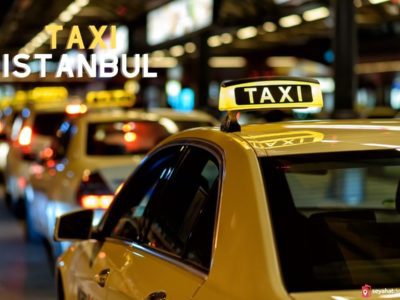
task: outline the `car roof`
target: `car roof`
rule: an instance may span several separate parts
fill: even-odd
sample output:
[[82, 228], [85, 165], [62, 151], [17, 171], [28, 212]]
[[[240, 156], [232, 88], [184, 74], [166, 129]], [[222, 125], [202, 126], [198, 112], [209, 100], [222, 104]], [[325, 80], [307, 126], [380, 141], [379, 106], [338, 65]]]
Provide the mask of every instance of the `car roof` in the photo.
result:
[[97, 122], [114, 120], [133, 119], [153, 121], [157, 121], [163, 118], [167, 118], [176, 121], [199, 121], [208, 122], [216, 124], [216, 120], [211, 116], [203, 112], [196, 111], [192, 112], [178, 112], [171, 109], [154, 109], [147, 111], [140, 109], [130, 109], [113, 108], [109, 109], [90, 110], [83, 117], [89, 122]]
[[400, 149], [400, 120], [393, 119], [379, 120], [366, 120], [358, 119], [356, 120], [326, 120], [304, 121], [294, 121], [263, 124], [243, 125], [240, 132], [231, 133], [244, 140], [253, 148], [258, 156], [274, 156], [318, 153], [335, 152], [356, 151], [384, 149]]
[[195, 120], [209, 122], [213, 123], [216, 125], [218, 123], [215, 118], [214, 118], [210, 115], [204, 112], [198, 110], [188, 111], [179, 111], [167, 108], [150, 108], [148, 111], [155, 114], [159, 115], [163, 117], [169, 118], [176, 121], [184, 121]]

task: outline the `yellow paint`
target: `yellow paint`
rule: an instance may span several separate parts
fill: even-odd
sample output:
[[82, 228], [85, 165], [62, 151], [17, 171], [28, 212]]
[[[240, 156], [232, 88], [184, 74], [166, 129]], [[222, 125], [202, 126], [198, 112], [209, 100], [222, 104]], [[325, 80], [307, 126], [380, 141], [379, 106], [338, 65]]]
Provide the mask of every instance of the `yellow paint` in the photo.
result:
[[75, 25], [73, 25], [71, 30], [66, 47], [66, 49], [71, 49], [75, 44], [80, 49], [85, 49], [85, 48], [81, 34], [79, 28], [79, 26]]
[[115, 25], [111, 25], [110, 28], [110, 48], [112, 49], [116, 49], [117, 45], [116, 44], [116, 27]]
[[108, 48], [107, 47], [103, 39], [102, 40], [102, 35], [103, 35], [107, 28], [107, 26], [105, 25], [101, 26], [98, 30], [95, 26], [91, 25], [90, 24], [89, 29], [93, 35], [93, 39], [92, 42], [89, 47], [89, 49], [95, 49], [97, 46], [102, 49]]
[[51, 24], [46, 26], [45, 29], [50, 35], [51, 37], [50, 41], [51, 49], [57, 49], [57, 32], [63, 30], [63, 26], [62, 25], [58, 25], [54, 23]]

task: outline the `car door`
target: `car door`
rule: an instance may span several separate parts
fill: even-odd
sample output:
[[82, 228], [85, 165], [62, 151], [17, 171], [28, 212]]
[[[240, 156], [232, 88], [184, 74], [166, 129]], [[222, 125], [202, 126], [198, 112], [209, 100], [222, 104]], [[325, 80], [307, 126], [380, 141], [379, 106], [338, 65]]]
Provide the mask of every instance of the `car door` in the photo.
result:
[[[122, 286], [127, 285], [125, 294], [131, 295], [131, 299], [137, 299], [137, 287], [129, 282], [129, 278], [120, 278], [121, 269], [124, 269], [133, 262], [127, 256], [127, 249], [132, 241], [136, 240], [138, 231], [130, 226], [128, 215], [134, 209], [137, 216], [150, 198], [154, 197], [156, 190], [161, 187], [178, 165], [181, 157], [185, 151], [185, 147], [177, 146], [161, 151], [144, 162], [137, 169], [133, 176], [128, 179], [124, 187], [115, 198], [111, 207], [106, 214], [99, 226], [98, 241], [88, 241], [79, 243], [71, 261], [72, 278], [68, 280], [71, 285], [71, 294], [77, 296], [81, 299], [106, 299], [107, 291], [120, 290]], [[125, 226], [119, 230], [118, 236], [114, 232], [117, 225], [121, 226], [125, 221]], [[130, 297], [122, 296], [122, 299]]]
[[[95, 260], [94, 266], [99, 275], [106, 273], [107, 299], [191, 299], [204, 282], [211, 264], [217, 203], [221, 177], [221, 163], [214, 151], [198, 146], [188, 146], [180, 147], [174, 146], [160, 151], [156, 156], [161, 157], [149, 161], [146, 169], [138, 171], [126, 184], [102, 225], [105, 241]], [[159, 158], [165, 159], [178, 150], [180, 154], [178, 159], [175, 153], [174, 164], [163, 165]], [[102, 271], [96, 267], [97, 262], [103, 267]], [[149, 170], [157, 170], [152, 174]]]
[[41, 153], [41, 163], [35, 163], [31, 168], [31, 172], [29, 180], [29, 190], [32, 193], [27, 193], [27, 220], [33, 224], [27, 224], [33, 227], [50, 240], [52, 240], [55, 220], [57, 215], [63, 213], [62, 209], [56, 207], [52, 201], [52, 194], [60, 187], [60, 172], [56, 169], [64, 166], [66, 160], [66, 152], [69, 144], [75, 133], [76, 129], [72, 123], [65, 121], [59, 128], [57, 136], [52, 145]]

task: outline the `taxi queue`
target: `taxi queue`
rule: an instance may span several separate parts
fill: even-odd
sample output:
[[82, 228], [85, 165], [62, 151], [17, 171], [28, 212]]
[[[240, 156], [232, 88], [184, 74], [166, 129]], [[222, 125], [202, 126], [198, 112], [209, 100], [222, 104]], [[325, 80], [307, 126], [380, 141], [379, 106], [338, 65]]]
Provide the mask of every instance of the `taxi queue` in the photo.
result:
[[238, 121], [239, 112], [250, 110], [320, 107], [324, 104], [319, 81], [307, 78], [271, 77], [222, 82], [218, 107], [227, 114], [220, 127], [207, 126], [176, 133], [164, 139], [146, 155], [117, 190], [109, 206], [98, 221], [96, 206], [57, 216], [54, 235], [56, 241], [72, 243], [56, 261], [56, 276], [59, 299], [306, 299], [400, 299], [400, 242], [396, 237], [400, 228], [400, 144], [400, 122], [396, 120], [315, 120], [241, 125]]
[[54, 242], [53, 235], [56, 217], [63, 213], [81, 208], [96, 209], [97, 220], [101, 217], [104, 210], [110, 205], [114, 193], [124, 180], [137, 165], [147, 152], [163, 139], [181, 130], [193, 127], [216, 125], [216, 120], [207, 114], [198, 111], [183, 113], [166, 109], [151, 109], [146, 111], [133, 108], [135, 98], [123, 90], [89, 91], [84, 101], [75, 96], [70, 97], [65, 87], [39, 87], [27, 92], [17, 92], [16, 98], [3, 110], [4, 138], [8, 146], [7, 153], [2, 152], [4, 162], [2, 169], [4, 178], [6, 201], [17, 217], [24, 219], [26, 239], [31, 242], [45, 241], [51, 251], [51, 255], [55, 260], [69, 244]]

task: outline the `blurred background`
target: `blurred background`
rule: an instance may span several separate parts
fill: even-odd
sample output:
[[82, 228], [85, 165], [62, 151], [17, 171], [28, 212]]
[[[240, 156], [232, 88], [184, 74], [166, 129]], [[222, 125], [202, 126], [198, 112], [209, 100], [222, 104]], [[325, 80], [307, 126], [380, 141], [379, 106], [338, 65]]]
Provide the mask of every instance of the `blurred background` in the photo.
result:
[[[14, 111], [25, 112], [22, 108], [27, 101], [28, 92], [36, 88], [62, 87], [61, 93], [83, 99], [91, 91], [122, 90], [135, 99], [135, 108], [165, 108], [186, 112], [202, 110], [219, 119], [218, 96], [221, 81], [246, 77], [275, 76], [292, 76], [311, 77], [319, 80], [324, 94], [324, 108], [244, 115], [241, 122], [249, 120], [274, 121], [285, 119], [336, 118], [396, 118], [400, 107], [400, 0], [182, 0], [74, 0], [14, 0], [2, 0], [0, 4], [0, 54], [23, 54], [52, 53], [53, 61], [47, 61], [48, 76], [40, 78], [40, 62], [34, 59], [28, 63], [33, 73], [26, 78], [7, 77], [0, 73], [0, 96], [1, 118], [10, 123], [0, 123], [1, 127], [12, 126], [12, 120], [6, 120]], [[22, 221], [17, 221], [1, 203], [0, 213], [0, 297], [6, 299], [54, 299], [55, 293], [51, 263], [42, 244], [25, 243]], [[87, 26], [116, 25], [117, 46], [112, 53], [119, 55], [149, 54], [150, 71], [158, 74], [157, 78], [143, 78], [127, 79], [120, 74], [112, 78], [58, 78], [54, 76], [60, 56], [67, 53], [72, 62], [78, 54], [103, 56], [107, 51], [98, 47], [90, 50], [78, 49], [65, 49], [71, 27], [78, 24], [86, 48], [94, 38]], [[58, 49], [51, 49], [49, 33], [44, 28], [50, 24], [63, 25], [65, 30], [58, 32]], [[0, 143], [0, 164], [5, 166], [8, 149], [14, 144]], [[108, 29], [103, 36], [104, 41], [111, 41]], [[0, 71], [6, 66], [1, 55]], [[41, 123], [45, 127], [53, 123]]]
[[[2, 53], [9, 53], [11, 57], [18, 53], [52, 53], [56, 61], [47, 64], [48, 72], [55, 71], [57, 58], [66, 52], [73, 59], [75, 53], [102, 55], [103, 49], [85, 50], [65, 50], [71, 26], [79, 24], [86, 47], [92, 42], [92, 35], [86, 26], [117, 25], [117, 54], [150, 53], [150, 67], [158, 73], [158, 78], [127, 80], [122, 76], [107, 80], [92, 80], [88, 78], [66, 78], [56, 79], [50, 74], [45, 78], [39, 78], [39, 61], [31, 62], [32, 74], [26, 79], [1, 78], [0, 98], [13, 97], [18, 90], [24, 90], [41, 85], [65, 85], [72, 94], [83, 94], [88, 91], [111, 88], [124, 88], [136, 94], [140, 105], [150, 107], [172, 106], [188, 110], [195, 107], [213, 111], [217, 105], [219, 84], [223, 80], [245, 77], [278, 75], [305, 76], [316, 78], [321, 82], [325, 96], [324, 115], [345, 115], [353, 111], [363, 115], [380, 114], [389, 114], [400, 108], [400, 41], [400, 5], [398, 0], [338, 0], [326, 1], [304, 0], [204, 0], [200, 1], [124, 0], [63, 0], [51, 2], [43, 0], [1, 1], [0, 47]], [[53, 23], [64, 25], [64, 30], [58, 33], [58, 49], [51, 51], [49, 37], [43, 27]]]

